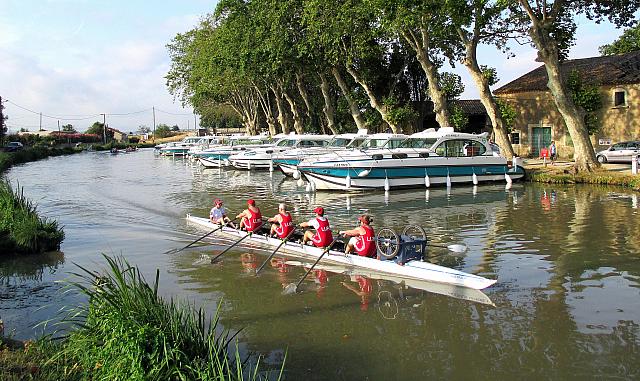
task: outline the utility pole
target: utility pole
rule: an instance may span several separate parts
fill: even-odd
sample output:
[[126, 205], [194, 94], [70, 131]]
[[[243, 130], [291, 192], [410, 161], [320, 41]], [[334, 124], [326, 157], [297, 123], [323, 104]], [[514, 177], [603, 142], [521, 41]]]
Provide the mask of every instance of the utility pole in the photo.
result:
[[43, 130], [42, 129], [42, 112], [40, 112], [39, 115], [39, 131]]
[[104, 113], [100, 114], [103, 116], [103, 144], [106, 144], [106, 114]]
[[3, 104], [2, 98], [0, 95], [0, 143], [4, 144], [4, 139], [5, 133], [4, 135], [5, 121], [4, 123], [5, 120], [3, 112], [4, 107]]
[[153, 113], [153, 136], [152, 138], [154, 142], [155, 140], [155, 131], [156, 127], [155, 110], [155, 106], [152, 107]]
[[198, 125], [197, 124], [197, 116], [194, 112], [194, 130], [197, 130]]
[[60, 120], [57, 120], [58, 131], [60, 134]]

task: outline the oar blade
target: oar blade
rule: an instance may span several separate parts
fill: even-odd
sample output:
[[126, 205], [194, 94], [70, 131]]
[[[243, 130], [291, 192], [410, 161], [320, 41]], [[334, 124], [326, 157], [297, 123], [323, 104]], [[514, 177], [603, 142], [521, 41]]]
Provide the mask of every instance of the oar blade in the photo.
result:
[[283, 289], [282, 294], [283, 295], [289, 295], [296, 294], [297, 292], [297, 285], [294, 283], [290, 283]]
[[467, 251], [467, 247], [466, 245], [458, 244], [452, 244], [447, 246], [447, 249], [453, 252], [459, 253], [463, 253]]

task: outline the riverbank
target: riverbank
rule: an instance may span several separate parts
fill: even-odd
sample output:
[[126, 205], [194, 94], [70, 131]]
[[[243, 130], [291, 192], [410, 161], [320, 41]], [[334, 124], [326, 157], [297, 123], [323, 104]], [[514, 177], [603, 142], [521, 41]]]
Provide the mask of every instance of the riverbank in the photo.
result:
[[18, 164], [40, 160], [48, 157], [65, 155], [69, 155], [81, 152], [83, 150], [68, 147], [66, 148], [52, 148], [40, 146], [36, 147], [28, 147], [20, 151], [14, 152], [0, 152], [0, 173], [4, 172], [12, 166]]
[[[249, 361], [240, 357], [234, 334], [218, 326], [220, 307], [216, 310], [211, 319], [207, 319], [204, 308], [197, 309], [190, 304], [164, 299], [158, 295], [159, 270], [153, 283], [147, 283], [137, 267], [130, 266], [125, 259], [105, 257], [108, 264], [108, 272], [101, 274], [82, 268], [78, 277], [71, 285], [89, 300], [85, 304], [64, 311], [63, 323], [74, 327], [61, 340], [45, 337], [35, 342], [23, 342], [4, 338], [0, 334], [0, 380], [36, 379], [41, 380], [86, 380], [90, 379], [153, 380], [185, 379], [212, 380], [252, 380], [259, 379], [266, 374], [259, 371], [260, 361]], [[75, 316], [83, 316], [81, 321]]]
[[640, 191], [640, 175], [631, 175], [631, 165], [619, 164], [603, 164], [601, 167], [590, 173], [574, 173], [573, 168], [573, 162], [558, 161], [553, 166], [548, 162], [545, 164], [542, 160], [536, 159], [527, 159], [524, 163], [526, 174], [526, 180], [532, 182], [556, 184], [584, 184], [613, 185], [628, 188], [636, 191]]

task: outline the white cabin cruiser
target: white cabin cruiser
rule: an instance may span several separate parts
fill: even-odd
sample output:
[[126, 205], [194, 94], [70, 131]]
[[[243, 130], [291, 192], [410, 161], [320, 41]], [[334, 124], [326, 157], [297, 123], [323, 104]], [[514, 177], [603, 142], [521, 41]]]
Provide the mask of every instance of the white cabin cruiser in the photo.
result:
[[204, 167], [218, 167], [231, 165], [228, 160], [229, 156], [242, 152], [259, 148], [263, 148], [272, 147], [274, 144], [272, 138], [266, 135], [246, 136], [248, 135], [234, 135], [229, 137], [226, 144], [208, 148], [193, 155]]
[[[292, 176], [299, 179], [299, 174], [297, 170], [297, 166], [303, 159], [318, 156], [324, 154], [334, 153], [337, 155], [350, 155], [350, 150], [362, 150], [368, 148], [382, 147], [388, 145], [393, 148], [406, 139], [408, 135], [399, 134], [379, 133], [370, 135], [364, 134], [344, 134], [345, 136], [354, 135], [347, 145], [342, 145], [334, 143], [335, 138], [331, 141], [327, 147], [319, 149], [299, 149], [286, 151], [274, 157], [274, 165], [277, 164], [283, 173], [287, 176]], [[338, 135], [335, 137], [341, 137], [344, 135]]]
[[236, 169], [263, 169], [274, 168], [273, 160], [277, 155], [289, 150], [300, 148], [323, 148], [327, 146], [333, 137], [329, 135], [303, 135], [291, 134], [279, 140], [273, 147], [261, 148], [243, 152], [229, 157], [229, 161]]
[[178, 142], [167, 143], [159, 149], [159, 154], [165, 156], [185, 156], [191, 147], [196, 146], [200, 141], [204, 137], [196, 136], [186, 136], [182, 141]]
[[503, 157], [492, 151], [485, 133], [479, 135], [453, 132], [453, 128], [441, 128], [437, 130], [431, 129], [410, 136], [395, 148], [388, 146], [382, 148], [353, 151], [348, 156], [336, 152], [306, 159], [298, 164], [298, 169], [309, 182], [312, 189], [323, 190], [351, 190], [382, 189], [386, 190], [402, 188], [429, 187], [433, 185], [445, 185], [449, 186], [453, 183], [474, 183], [489, 181], [505, 181], [510, 184], [512, 180], [521, 179], [525, 172], [518, 158], [512, 164]]

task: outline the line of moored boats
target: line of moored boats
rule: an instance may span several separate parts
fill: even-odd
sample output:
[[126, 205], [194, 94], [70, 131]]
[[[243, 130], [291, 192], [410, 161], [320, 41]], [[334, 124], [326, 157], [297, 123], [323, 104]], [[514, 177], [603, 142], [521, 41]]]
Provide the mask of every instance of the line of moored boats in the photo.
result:
[[308, 181], [307, 188], [313, 190], [349, 190], [413, 188], [440, 185], [449, 187], [455, 183], [477, 184], [481, 182], [504, 181], [508, 185], [524, 176], [524, 169], [519, 158], [509, 161], [501, 155], [499, 147], [490, 141], [487, 134], [472, 134], [455, 132], [452, 128], [445, 127], [437, 130], [431, 129], [410, 135], [386, 133], [368, 134], [365, 129], [354, 133], [334, 135], [292, 134], [245, 136], [247, 135], [187, 137], [180, 142], [156, 146], [158, 155], [187, 157], [207, 167], [231, 167], [242, 170], [281, 170], [285, 175]]

